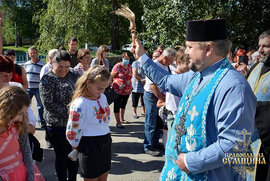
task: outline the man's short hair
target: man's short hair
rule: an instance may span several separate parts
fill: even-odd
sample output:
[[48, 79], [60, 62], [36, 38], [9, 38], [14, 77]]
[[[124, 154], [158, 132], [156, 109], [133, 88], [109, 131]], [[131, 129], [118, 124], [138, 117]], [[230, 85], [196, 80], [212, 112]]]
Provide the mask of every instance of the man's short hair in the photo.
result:
[[34, 50], [38, 52], [37, 48], [33, 46], [32, 46], [28, 48], [28, 51], [30, 51]]
[[265, 31], [259, 36], [259, 39], [264, 39], [262, 38], [270, 37], [270, 29], [269, 29]]
[[174, 48], [167, 48], [163, 51], [162, 56], [166, 56], [170, 58], [171, 57], [175, 57], [177, 52], [176, 51]]
[[16, 56], [16, 54], [14, 50], [8, 49], [9, 50], [5, 50], [3, 54], [5, 56]]
[[75, 41], [78, 42], [77, 38], [75, 37], [70, 37], [68, 41], [69, 44], [71, 41]]
[[217, 56], [219, 56], [226, 57], [228, 54], [232, 46], [232, 42], [230, 40], [224, 39], [226, 40], [220, 40], [210, 41], [202, 42], [198, 42], [200, 46], [200, 48], [204, 48], [207, 44], [208, 43], [212, 43], [214, 46], [214, 51]]

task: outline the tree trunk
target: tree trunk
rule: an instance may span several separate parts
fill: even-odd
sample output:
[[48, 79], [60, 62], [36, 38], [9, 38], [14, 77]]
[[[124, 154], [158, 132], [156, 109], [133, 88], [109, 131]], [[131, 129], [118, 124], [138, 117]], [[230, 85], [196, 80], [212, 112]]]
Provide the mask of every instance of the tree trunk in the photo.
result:
[[23, 45], [23, 39], [20, 35], [19, 40], [19, 47], [22, 47]]
[[[120, 49], [119, 42], [119, 29], [118, 16], [114, 13], [112, 13], [112, 37], [111, 35], [112, 48], [110, 49], [114, 50], [118, 50]], [[118, 6], [118, 2], [117, 0], [113, 0], [113, 11], [117, 10]]]

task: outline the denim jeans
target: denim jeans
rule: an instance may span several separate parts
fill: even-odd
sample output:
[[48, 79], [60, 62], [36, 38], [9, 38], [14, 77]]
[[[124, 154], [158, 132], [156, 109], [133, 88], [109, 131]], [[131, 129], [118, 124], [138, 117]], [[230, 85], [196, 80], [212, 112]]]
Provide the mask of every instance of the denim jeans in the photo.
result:
[[72, 181], [76, 181], [77, 172], [78, 168], [78, 161], [72, 161], [72, 160], [68, 158], [68, 154], [72, 151], [72, 147], [67, 140], [65, 132], [66, 132], [66, 127], [48, 127], [47, 125], [47, 132], [49, 140], [51, 143], [55, 153], [55, 167], [57, 175], [59, 181], [68, 181], [66, 180]]
[[41, 101], [39, 92], [39, 88], [30, 88], [26, 89], [26, 90], [29, 96], [30, 101], [31, 101], [33, 96], [35, 96], [37, 102], [38, 118], [38, 122], [42, 124], [46, 124], [44, 123], [43, 114], [43, 106]]
[[159, 144], [160, 132], [156, 125], [157, 125], [157, 113], [158, 109], [156, 105], [158, 99], [157, 98], [154, 94], [146, 92], [144, 94], [144, 102], [146, 111], [145, 120], [145, 131], [144, 148], [145, 152], [147, 150], [153, 150], [153, 147]]

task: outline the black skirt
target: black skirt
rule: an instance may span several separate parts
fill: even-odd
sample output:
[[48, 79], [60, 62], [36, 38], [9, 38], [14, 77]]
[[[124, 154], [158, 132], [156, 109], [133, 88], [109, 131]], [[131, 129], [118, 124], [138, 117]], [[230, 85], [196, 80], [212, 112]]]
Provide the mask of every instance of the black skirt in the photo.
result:
[[112, 158], [111, 149], [111, 145], [112, 141], [110, 132], [108, 134], [101, 136], [83, 136], [80, 142], [78, 149], [79, 155], [78, 154], [80, 168], [81, 170], [81, 176], [84, 178], [95, 178], [100, 176], [111, 169], [111, 156]]

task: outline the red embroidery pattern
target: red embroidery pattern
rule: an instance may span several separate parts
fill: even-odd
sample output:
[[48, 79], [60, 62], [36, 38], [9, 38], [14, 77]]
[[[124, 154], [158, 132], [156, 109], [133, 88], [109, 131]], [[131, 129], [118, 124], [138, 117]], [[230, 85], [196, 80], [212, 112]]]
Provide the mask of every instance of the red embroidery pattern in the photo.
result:
[[73, 131], [69, 131], [68, 133], [67, 131], [67, 138], [70, 140], [74, 140], [76, 137], [77, 133]]
[[72, 127], [73, 129], [77, 129], [79, 126], [79, 124], [77, 123], [72, 123]]
[[76, 122], [79, 121], [80, 117], [80, 114], [75, 111], [72, 111], [70, 114], [70, 118], [71, 120]]

